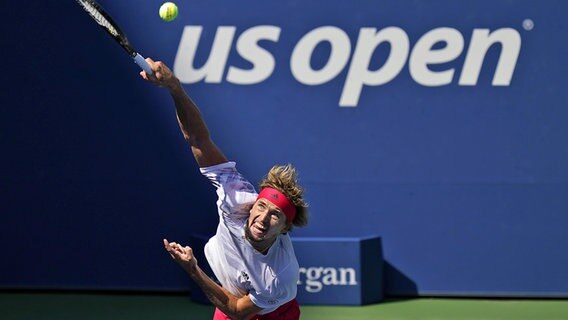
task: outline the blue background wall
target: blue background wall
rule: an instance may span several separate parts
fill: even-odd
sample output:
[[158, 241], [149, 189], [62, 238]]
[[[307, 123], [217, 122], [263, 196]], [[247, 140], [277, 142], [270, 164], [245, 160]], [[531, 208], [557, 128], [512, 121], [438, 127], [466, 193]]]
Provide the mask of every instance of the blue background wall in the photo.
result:
[[[198, 82], [184, 85], [201, 108], [216, 142], [250, 179], [257, 182], [273, 163], [293, 163], [299, 168], [311, 207], [311, 224], [294, 232], [298, 236], [350, 236], [381, 235], [388, 267], [385, 282], [387, 295], [413, 295], [568, 296], [568, 183], [568, 96], [566, 88], [567, 60], [566, 1], [477, 1], [468, 4], [454, 1], [178, 1], [180, 17], [168, 24], [156, 16], [161, 1], [101, 1], [142, 54], [173, 66], [185, 26], [203, 26], [194, 68], [206, 62], [218, 26], [236, 26], [235, 37], [221, 83]], [[2, 216], [0, 288], [49, 288], [186, 290], [189, 281], [162, 249], [161, 238], [183, 241], [192, 231], [213, 231], [216, 223], [214, 191], [201, 176], [178, 130], [168, 93], [139, 79], [137, 65], [72, 1], [57, 1], [45, 6], [36, 1], [21, 0], [17, 7], [2, 2], [2, 79], [0, 127], [0, 208]], [[411, 76], [407, 62], [397, 77], [382, 86], [365, 86], [355, 108], [338, 106], [350, 63], [331, 81], [315, 86], [301, 84], [291, 71], [290, 58], [299, 41], [309, 32], [321, 26], [334, 26], [347, 33], [353, 54], [360, 28], [400, 27], [408, 35], [411, 49], [426, 32], [442, 27], [454, 28], [464, 36], [465, 48], [455, 60], [431, 68], [438, 71], [456, 69], [451, 84], [435, 87], [420, 86]], [[458, 82], [473, 29], [490, 29], [513, 28], [521, 37], [521, 47], [511, 83], [507, 86], [491, 86], [500, 51], [497, 45], [488, 51], [476, 86], [460, 86]], [[254, 85], [236, 85], [225, 80], [229, 65], [245, 69], [252, 67], [237, 51], [235, 41], [246, 29], [262, 25], [278, 26], [281, 30], [278, 41], [264, 41], [259, 44], [273, 56], [276, 67], [267, 79]], [[310, 58], [314, 69], [325, 67], [332, 46], [322, 42]], [[373, 55], [371, 69], [380, 69], [389, 53], [389, 46], [381, 45]], [[535, 28], [522, 27], [530, 18]], [[275, 148], [272, 136], [280, 137]]]

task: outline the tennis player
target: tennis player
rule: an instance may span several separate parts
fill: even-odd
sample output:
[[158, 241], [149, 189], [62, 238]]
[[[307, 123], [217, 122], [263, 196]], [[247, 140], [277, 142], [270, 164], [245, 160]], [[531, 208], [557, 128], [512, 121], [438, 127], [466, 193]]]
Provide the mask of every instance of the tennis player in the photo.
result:
[[200, 287], [216, 308], [213, 319], [274, 319], [285, 320], [300, 319], [300, 310], [296, 298], [299, 267], [288, 232], [295, 226], [307, 225], [307, 206], [302, 196], [303, 190], [297, 183], [296, 169], [290, 165], [273, 167], [260, 183], [260, 193], [256, 192], [254, 186], [237, 171], [235, 162], [229, 162], [211, 139], [206, 125], [198, 108], [185, 91], [170, 69], [163, 63], [146, 58], [154, 73], [150, 76], [143, 70], [140, 74], [144, 79], [168, 89], [174, 101], [178, 123], [185, 139], [188, 143], [203, 175], [209, 179], [217, 191], [219, 223], [216, 234], [209, 240], [204, 249], [207, 260], [221, 286], [205, 274], [196, 260], [190, 247], [164, 239], [164, 246], [169, 253]]

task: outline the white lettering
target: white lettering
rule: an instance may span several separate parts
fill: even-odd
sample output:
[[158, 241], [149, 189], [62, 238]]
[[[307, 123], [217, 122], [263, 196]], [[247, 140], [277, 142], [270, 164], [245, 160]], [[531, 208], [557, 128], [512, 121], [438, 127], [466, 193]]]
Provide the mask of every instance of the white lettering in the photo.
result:
[[[293, 76], [300, 83], [311, 86], [324, 84], [336, 78], [345, 68], [351, 59], [339, 101], [340, 107], [357, 107], [365, 86], [380, 86], [388, 83], [398, 76], [408, 61], [408, 67], [411, 78], [420, 85], [430, 87], [448, 85], [452, 83], [456, 72], [456, 67], [449, 67], [443, 70], [440, 66], [434, 71], [429, 67], [455, 61], [463, 52], [466, 45], [462, 33], [454, 28], [442, 27], [428, 31], [418, 39], [412, 48], [407, 33], [399, 27], [387, 27], [380, 30], [373, 28], [361, 28], [351, 57], [351, 42], [344, 30], [334, 26], [323, 26], [314, 29], [303, 36], [294, 47], [290, 60], [290, 69]], [[458, 82], [459, 86], [475, 86], [485, 62], [487, 52], [494, 45], [500, 45], [501, 50], [495, 69], [492, 82], [493, 86], [509, 86], [516, 66], [521, 46], [521, 35], [513, 28], [502, 28], [491, 32], [487, 29], [474, 29], [465, 56], [464, 62]], [[174, 63], [174, 72], [182, 83], [193, 83], [201, 81], [208, 83], [221, 83], [233, 43], [236, 27], [232, 26], [218, 26], [207, 61], [199, 68], [194, 67], [196, 54], [203, 27], [199, 26], [186, 26], [183, 31]], [[229, 65], [226, 78], [228, 82], [241, 85], [257, 84], [269, 78], [273, 73], [277, 62], [272, 54], [258, 43], [264, 40], [278, 43], [282, 28], [275, 26], [263, 25], [249, 28], [240, 35], [236, 42], [236, 52], [245, 60], [251, 63], [252, 67], [248, 70]], [[317, 70], [312, 69], [311, 61], [316, 47], [323, 43], [329, 43], [332, 49], [324, 66]], [[380, 66], [371, 70], [373, 56], [381, 44], [390, 47], [386, 61], [378, 61]], [[331, 279], [334, 275], [326, 274]]]
[[355, 270], [352, 268], [340, 268], [340, 276], [341, 274], [340, 280], [341, 278], [340, 284], [343, 285], [357, 285], [356, 276]]
[[[397, 27], [389, 27], [377, 32], [375, 28], [361, 28], [358, 39], [340, 100], [339, 105], [343, 107], [355, 107], [358, 103], [363, 85], [381, 85], [390, 81], [395, 78], [404, 66], [409, 52], [409, 40], [407, 34], [401, 29]], [[391, 47], [389, 56], [384, 64], [378, 69], [371, 72], [368, 68], [374, 51], [381, 43], [389, 43]]]
[[274, 26], [258, 26], [246, 30], [239, 38], [237, 42], [237, 51], [241, 56], [253, 64], [253, 68], [249, 70], [245, 70], [232, 66], [228, 69], [227, 81], [235, 84], [248, 85], [261, 82], [268, 78], [273, 72], [275, 65], [274, 57], [267, 51], [258, 45], [258, 41], [263, 40], [269, 40], [274, 42], [278, 41], [281, 29]]
[[[291, 57], [290, 65], [292, 73], [297, 81], [303, 84], [310, 85], [317, 85], [325, 83], [336, 77], [343, 69], [349, 58], [351, 47], [350, 41], [346, 33], [342, 30], [336, 27], [327, 26], [317, 28], [302, 37], [295, 47]], [[331, 52], [328, 60], [325, 66], [319, 70], [312, 70], [310, 63], [313, 52], [319, 43], [325, 41], [329, 42], [331, 46]]]
[[182, 83], [194, 83], [204, 79], [206, 83], [221, 83], [223, 74], [230, 50], [236, 27], [228, 26], [222, 26], [218, 28], [210, 54], [204, 66], [199, 69], [194, 69], [193, 65], [198, 45], [202, 30], [202, 26], [186, 26], [184, 29], [174, 63], [174, 72]]
[[323, 274], [322, 283], [325, 285], [338, 285], [339, 283], [338, 279], [337, 278], [337, 273], [335, 269], [333, 268], [326, 268], [323, 270]]
[[510, 85], [521, 47], [521, 39], [520, 35], [516, 30], [509, 28], [503, 28], [490, 33], [488, 29], [474, 29], [470, 45], [467, 53], [462, 72], [459, 81], [459, 85], [468, 86], [476, 85], [481, 68], [483, 64], [486, 53], [491, 46], [496, 43], [500, 43], [502, 47], [492, 84], [494, 86], [506, 86]]
[[[440, 86], [450, 84], [454, 75], [454, 69], [436, 72], [431, 71], [428, 67], [429, 64], [440, 63], [445, 63], [455, 60], [461, 53], [464, 46], [464, 39], [460, 32], [451, 28], [438, 28], [428, 32], [419, 39], [414, 48], [410, 57], [409, 65], [410, 73], [414, 80], [420, 84], [426, 86]], [[432, 47], [439, 42], [445, 42], [446, 46], [441, 49], [433, 50]]]
[[352, 268], [343, 268], [321, 267], [311, 267], [307, 268], [301, 267], [299, 270], [299, 276], [298, 285], [306, 284], [305, 288], [307, 292], [314, 293], [322, 291], [324, 286], [354, 286], [358, 284], [356, 278], [356, 271]]

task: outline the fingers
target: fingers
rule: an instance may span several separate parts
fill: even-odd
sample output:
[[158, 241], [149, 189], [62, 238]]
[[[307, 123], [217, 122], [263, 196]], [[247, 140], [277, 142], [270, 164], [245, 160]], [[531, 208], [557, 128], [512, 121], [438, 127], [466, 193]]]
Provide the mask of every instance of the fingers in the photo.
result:
[[172, 259], [177, 254], [176, 249], [176, 243], [174, 242], [169, 243], [167, 239], [163, 239], [164, 247], [169, 254], [172, 255]]
[[168, 240], [167, 239], [163, 239], [164, 248], [173, 256], [190, 255], [192, 255], [192, 251], [191, 247], [187, 246], [183, 246], [178, 243], [174, 242], [168, 242]]
[[181, 244], [174, 242], [170, 242], [169, 243], [167, 239], [163, 239], [163, 243], [165, 248], [173, 260], [179, 264], [185, 269], [189, 271], [191, 270], [196, 271], [197, 261], [190, 246], [182, 246]]
[[170, 88], [178, 84], [177, 79], [173, 73], [166, 64], [161, 61], [155, 61], [150, 58], [146, 58], [145, 60], [149, 65], [153, 73], [149, 74], [144, 71], [140, 71], [140, 76], [145, 80], [149, 81], [154, 84], [160, 87], [166, 87]]
[[156, 62], [152, 59], [148, 57], [145, 60], [150, 66], [154, 74], [161, 71], [163, 64], [161, 61]]
[[147, 74], [144, 70], [139, 73], [141, 77], [145, 80], [155, 80], [156, 78], [156, 74], [159, 70], [159, 66], [160, 62], [156, 62], [152, 59], [148, 57], [145, 60], [149, 65], [154, 74], [151, 75]]
[[[150, 67], [155, 74], [156, 69], [155, 68], [155, 62], [150, 58], [146, 58], [145, 60], [150, 66]], [[141, 77], [145, 80], [149, 80], [150, 79], [150, 75], [149, 75], [144, 71], [142, 71], [139, 73]]]
[[177, 247], [177, 243], [173, 242], [168, 242], [168, 240], [167, 239], [163, 239], [164, 246], [167, 251], [171, 253], [173, 253], [175, 252]]

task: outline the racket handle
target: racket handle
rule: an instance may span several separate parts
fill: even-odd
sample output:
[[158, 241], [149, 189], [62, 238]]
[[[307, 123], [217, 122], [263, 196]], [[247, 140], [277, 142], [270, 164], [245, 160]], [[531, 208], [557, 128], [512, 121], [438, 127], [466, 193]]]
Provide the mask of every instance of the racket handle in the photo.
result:
[[146, 62], [144, 57], [137, 53], [135, 57], [133, 58], [136, 64], [146, 72], [147, 74], [152, 75], [153, 73], [153, 72], [149, 64]]

